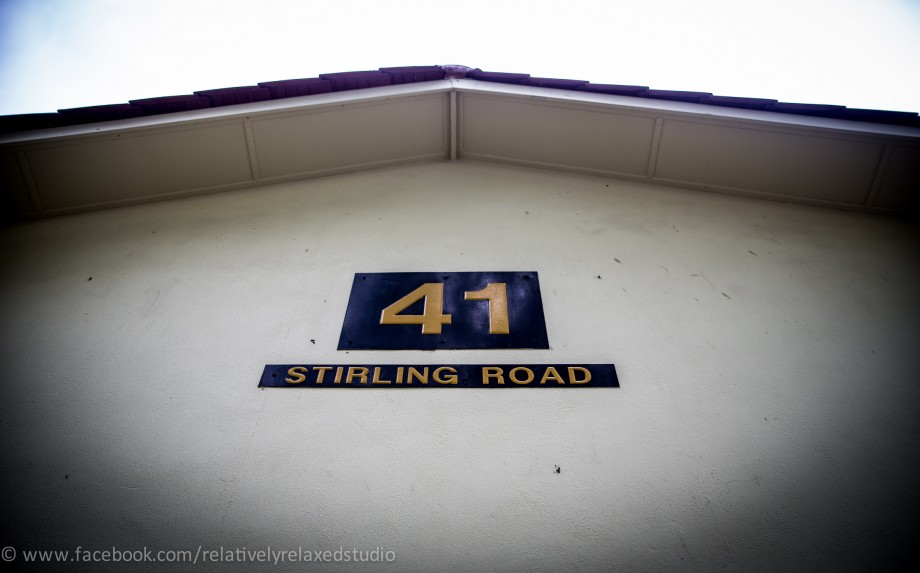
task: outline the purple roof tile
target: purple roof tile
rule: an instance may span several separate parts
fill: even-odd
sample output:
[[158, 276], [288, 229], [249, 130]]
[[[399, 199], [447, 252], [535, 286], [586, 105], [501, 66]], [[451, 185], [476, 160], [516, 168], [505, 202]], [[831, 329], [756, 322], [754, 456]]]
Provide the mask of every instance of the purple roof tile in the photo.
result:
[[332, 91], [336, 92], [385, 86], [391, 84], [391, 75], [375, 70], [373, 71], [363, 71], [320, 74], [320, 78], [328, 80], [332, 83]]
[[332, 92], [332, 81], [319, 78], [307, 78], [305, 79], [295, 79], [265, 82], [259, 83], [259, 87], [264, 87], [270, 90], [272, 99], [278, 99], [292, 97], [306, 96]]
[[528, 77], [521, 81], [522, 85], [529, 85], [548, 88], [561, 89], [576, 90], [582, 86], [586, 85], [588, 81], [565, 79]]
[[795, 103], [778, 102], [764, 107], [764, 110], [769, 111], [802, 115], [830, 117], [834, 117], [840, 112], [847, 108], [844, 106], [836, 105], [814, 104]]
[[194, 92], [195, 95], [204, 96], [208, 98], [211, 107], [215, 107], [264, 101], [271, 99], [271, 91], [267, 88], [260, 86], [245, 86], [198, 91]]
[[638, 93], [637, 96], [653, 99], [694, 103], [698, 103], [704, 98], [712, 97], [712, 94], [707, 92], [679, 91], [650, 89], [643, 92]]
[[735, 97], [724, 96], [710, 96], [699, 99], [699, 103], [709, 105], [747, 109], [755, 109], [760, 110], [769, 105], [777, 103], [777, 100], [761, 98]]
[[410, 67], [398, 67], [380, 68], [380, 71], [389, 75], [391, 78], [391, 84], [400, 84], [439, 80], [444, 78], [446, 74], [445, 70], [438, 66], [412, 66]]
[[87, 123], [107, 121], [136, 117], [144, 115], [144, 111], [141, 107], [128, 103], [114, 104], [84, 107], [64, 109], [58, 110], [58, 113], [66, 117], [70, 118], [77, 123]]
[[130, 100], [129, 103], [141, 107], [147, 115], [151, 115], [187, 111], [211, 107], [208, 97], [192, 94], [190, 95], [182, 95], [158, 97], [136, 100]]
[[467, 73], [467, 77], [477, 80], [500, 83], [513, 84], [520, 84], [530, 77], [529, 74], [497, 72], [486, 72], [479, 69], [474, 69]]
[[839, 112], [838, 116], [843, 119], [847, 119], [857, 121], [864, 121], [880, 123], [892, 123], [896, 124], [916, 119], [919, 114], [912, 112], [907, 112], [852, 108], [846, 108]]
[[80, 122], [59, 113], [50, 112], [52, 113], [44, 113], [22, 114], [0, 116], [0, 133], [11, 133], [44, 129], [48, 129], [67, 126]]
[[581, 91], [613, 95], [636, 96], [640, 93], [648, 92], [648, 86], [621, 85], [613, 84], [600, 84], [588, 83], [578, 88]]

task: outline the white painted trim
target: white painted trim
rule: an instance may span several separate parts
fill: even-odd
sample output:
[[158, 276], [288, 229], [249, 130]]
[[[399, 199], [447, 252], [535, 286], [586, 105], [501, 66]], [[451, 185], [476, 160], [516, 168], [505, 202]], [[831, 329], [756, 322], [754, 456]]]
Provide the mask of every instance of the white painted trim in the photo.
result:
[[822, 130], [830, 130], [913, 139], [920, 137], [920, 128], [789, 114], [662, 100], [537, 87], [463, 79], [458, 81], [456, 89], [467, 92], [525, 97], [548, 101], [602, 105], [609, 108], [620, 108], [632, 114], [643, 112], [647, 114], [659, 114], [664, 112], [701, 118], [723, 119], [731, 121], [754, 122], [790, 127], [816, 128]]
[[655, 124], [649, 154], [646, 175], [649, 178], [654, 178], [657, 166], [657, 162], [664, 125], [664, 120], [660, 117], [655, 119]]
[[437, 81], [395, 85], [282, 99], [158, 115], [19, 133], [0, 136], [0, 145], [104, 134], [104, 133], [149, 128], [160, 128], [179, 125], [185, 126], [218, 120], [239, 121], [272, 114], [286, 115], [292, 113], [300, 113], [306, 110], [328, 107], [338, 107], [343, 105], [450, 92], [451, 82], [444, 80]]
[[449, 145], [450, 153], [450, 160], [454, 162], [457, 158], [457, 147], [458, 143], [457, 138], [457, 94], [455, 90], [451, 90], [450, 95], [450, 104], [449, 111], [450, 117], [449, 122], [449, 133], [450, 141]]

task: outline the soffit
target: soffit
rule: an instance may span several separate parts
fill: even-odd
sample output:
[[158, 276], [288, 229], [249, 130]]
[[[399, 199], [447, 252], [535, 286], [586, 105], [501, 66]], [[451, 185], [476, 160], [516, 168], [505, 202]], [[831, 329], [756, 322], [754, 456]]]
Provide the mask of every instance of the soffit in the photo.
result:
[[0, 139], [0, 173], [8, 207], [18, 219], [54, 215], [422, 161], [468, 159], [499, 162], [742, 195], [877, 212], [904, 212], [910, 208], [920, 180], [920, 128], [890, 125], [657, 98], [539, 85], [478, 80], [464, 77], [290, 97], [13, 134]]

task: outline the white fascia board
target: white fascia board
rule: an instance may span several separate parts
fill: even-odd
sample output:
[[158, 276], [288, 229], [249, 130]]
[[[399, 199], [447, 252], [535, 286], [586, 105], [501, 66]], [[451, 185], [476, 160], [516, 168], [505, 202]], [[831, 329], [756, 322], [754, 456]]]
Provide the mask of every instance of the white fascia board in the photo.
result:
[[452, 92], [526, 97], [548, 102], [602, 106], [612, 111], [650, 115], [678, 116], [745, 124], [771, 125], [782, 128], [798, 128], [895, 139], [920, 140], [920, 128], [724, 107], [681, 102], [491, 82], [468, 79], [445, 79], [439, 80], [312, 95], [165, 114], [11, 134], [0, 136], [0, 145], [39, 142], [124, 131], [166, 127], [224, 120], [245, 120], [255, 116], [284, 115], [303, 110], [420, 95]]
[[0, 144], [32, 143], [140, 129], [168, 127], [225, 120], [246, 120], [256, 116], [268, 116], [274, 114], [286, 115], [304, 110], [438, 93], [449, 93], [453, 88], [450, 80], [430, 81], [327, 93], [242, 104], [125, 119], [120, 120], [47, 129], [0, 136]]
[[783, 128], [798, 128], [899, 139], [920, 140], [920, 128], [865, 122], [717, 106], [701, 104], [569, 90], [481, 81], [469, 79], [452, 80], [459, 93], [502, 95], [524, 97], [561, 103], [598, 105], [621, 112], [648, 115], [659, 115], [692, 117], [698, 120], [703, 118], [741, 123], [771, 124]]

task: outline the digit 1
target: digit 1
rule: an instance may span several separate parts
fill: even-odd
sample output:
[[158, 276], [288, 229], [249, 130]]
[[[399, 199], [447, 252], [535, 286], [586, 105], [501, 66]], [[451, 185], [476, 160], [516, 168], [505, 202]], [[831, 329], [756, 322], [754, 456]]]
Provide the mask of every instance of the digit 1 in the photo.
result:
[[510, 334], [509, 323], [506, 283], [488, 283], [484, 289], [477, 291], [466, 291], [464, 294], [465, 300], [487, 300], [489, 303], [489, 334]]

